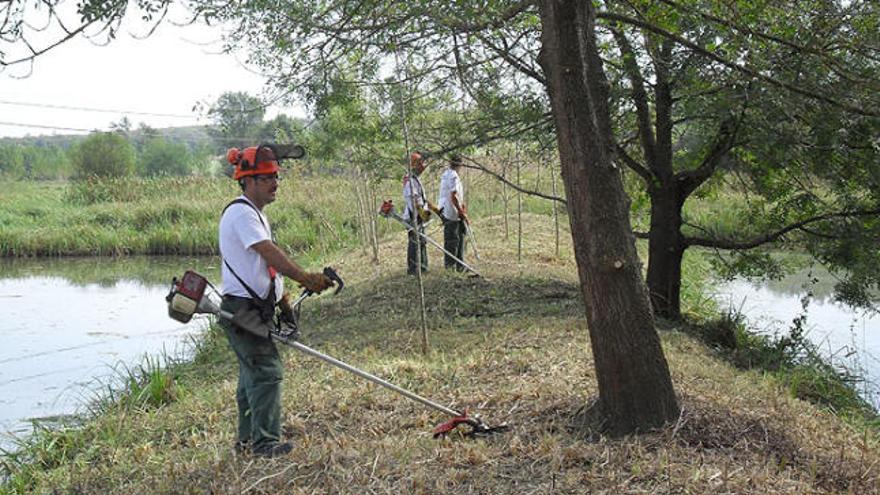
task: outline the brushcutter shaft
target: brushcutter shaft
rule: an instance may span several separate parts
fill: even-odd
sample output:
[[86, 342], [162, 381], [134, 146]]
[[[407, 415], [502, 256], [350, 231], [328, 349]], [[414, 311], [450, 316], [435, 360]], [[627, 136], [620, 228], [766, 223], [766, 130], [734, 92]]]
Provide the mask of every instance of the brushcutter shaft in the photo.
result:
[[[206, 292], [207, 286], [213, 291], [217, 291], [205, 278], [192, 271], [187, 271], [182, 281], [173, 280], [171, 292], [165, 297], [169, 307], [169, 316], [179, 321], [188, 322], [194, 313], [213, 314], [227, 320], [256, 335], [266, 336], [355, 375], [388, 389], [414, 401], [453, 417], [453, 419], [435, 428], [434, 433], [435, 438], [446, 434], [460, 424], [468, 424], [472, 429], [468, 436], [480, 436], [508, 429], [507, 424], [489, 428], [477, 417], [469, 418], [466, 411], [462, 413], [418, 395], [371, 374], [297, 342], [293, 336], [295, 331], [281, 335], [272, 329], [267, 329], [259, 314], [255, 316], [247, 310], [234, 313], [221, 309], [220, 304], [210, 296], [215, 292]], [[336, 294], [343, 288], [344, 282], [330, 267], [323, 272], [337, 283]], [[306, 289], [292, 304], [293, 309], [305, 299], [313, 294]], [[383, 206], [383, 215], [388, 215]]]
[[409, 222], [408, 222], [395, 211], [393, 207], [388, 210], [380, 210], [380, 214], [394, 219], [403, 225], [408, 231], [412, 231], [437, 248], [476, 275], [485, 278], [477, 270], [447, 250], [441, 245], [417, 229], [414, 229]]
[[[456, 417], [464, 415], [457, 411], [432, 401], [400, 387], [367, 372], [354, 367], [346, 363], [313, 349], [294, 340], [288, 339], [271, 333], [272, 338], [282, 343], [292, 347], [304, 353], [322, 360], [328, 363], [402, 395], [412, 400], [449, 415]], [[214, 304], [205, 310], [231, 322], [234, 318], [234, 314], [221, 309]], [[294, 302], [294, 306], [309, 295], [303, 294]]]
[[462, 413], [432, 401], [400, 387], [367, 372], [354, 367], [293, 340], [289, 340], [278, 336], [273, 335], [273, 338], [302, 352], [322, 360], [330, 364], [361, 377], [429, 407], [452, 416], [462, 416]]
[[465, 222], [466, 238], [471, 244], [474, 254], [475, 258], [479, 261], [481, 261], [478, 250], [476, 239], [474, 235], [473, 230], [469, 224], [469, 222]]

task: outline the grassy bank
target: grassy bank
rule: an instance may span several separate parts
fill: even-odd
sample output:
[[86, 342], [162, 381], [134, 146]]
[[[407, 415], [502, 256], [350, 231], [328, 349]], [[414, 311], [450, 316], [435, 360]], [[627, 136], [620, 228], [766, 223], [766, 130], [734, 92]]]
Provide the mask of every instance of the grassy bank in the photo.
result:
[[[395, 232], [382, 242], [379, 266], [373, 266], [357, 249], [327, 256], [320, 261], [340, 266], [349, 286], [343, 294], [309, 300], [303, 309], [304, 342], [442, 403], [480, 413], [491, 423], [510, 422], [510, 432], [476, 442], [456, 435], [441, 441], [430, 438], [432, 426], [446, 419], [414, 403], [294, 351], [285, 352], [284, 432], [298, 447], [289, 457], [266, 461], [233, 454], [236, 373], [233, 356], [215, 328], [207, 332], [195, 360], [167, 370], [154, 389], [140, 384], [131, 398], [105, 403], [99, 414], [80, 429], [43, 432], [15, 457], [3, 459], [12, 475], [3, 490], [13, 493], [778, 493], [877, 493], [880, 485], [880, 440], [875, 430], [854, 427], [822, 407], [794, 398], [777, 378], [760, 370], [741, 372], [714, 349], [675, 326], [660, 333], [684, 412], [676, 423], [651, 433], [610, 439], [578, 422], [582, 409], [597, 391], [570, 245], [566, 241], [559, 257], [553, 255], [554, 233], [547, 217], [527, 216], [522, 265], [517, 263], [517, 238], [505, 239], [501, 220], [483, 217], [476, 224], [487, 281], [438, 271], [439, 257], [431, 252], [432, 271], [425, 278], [431, 354], [420, 355], [419, 313], [414, 310], [415, 281], [403, 274], [404, 234]], [[704, 311], [705, 301], [688, 297], [685, 311], [692, 316]], [[686, 282], [687, 293], [699, 293], [699, 278]]]
[[[217, 223], [223, 207], [240, 193], [237, 184], [228, 179], [213, 178], [122, 179], [75, 183], [45, 183], [21, 182], [7, 183], [0, 196], [5, 206], [0, 216], [0, 256], [60, 256], [83, 255], [158, 254], [196, 255], [216, 253], [217, 243]], [[297, 185], [283, 184], [279, 191], [278, 204], [270, 207], [274, 226], [279, 242], [292, 252], [326, 249], [317, 234], [320, 229], [330, 230], [341, 242], [348, 242], [355, 235], [343, 201], [331, 200], [345, 193], [346, 181], [318, 177], [307, 181], [293, 181]], [[320, 236], [330, 242], [334, 235]]]
[[[112, 255], [140, 254], [157, 255], [204, 255], [217, 253], [217, 224], [224, 205], [241, 193], [237, 183], [227, 178], [189, 177], [146, 179], [139, 178], [98, 180], [79, 182], [54, 182], [0, 181], [0, 257]], [[280, 186], [276, 202], [267, 207], [278, 242], [291, 253], [319, 255], [358, 243], [360, 221], [375, 215], [383, 199], [392, 198], [402, 212], [401, 188], [399, 179], [376, 181], [372, 186], [376, 196], [363, 202], [359, 210], [354, 179], [346, 175], [311, 175], [304, 177], [295, 170], [286, 174]], [[467, 176], [469, 204], [473, 217], [502, 214], [507, 197], [508, 228], [515, 232], [516, 199], [512, 192], [505, 194], [499, 183], [490, 178]], [[429, 199], [436, 200], [440, 168], [436, 167], [423, 177]], [[527, 212], [547, 212], [553, 207], [548, 201], [535, 198], [524, 198], [523, 209]], [[399, 225], [383, 221], [378, 223], [379, 236], [399, 229]]]

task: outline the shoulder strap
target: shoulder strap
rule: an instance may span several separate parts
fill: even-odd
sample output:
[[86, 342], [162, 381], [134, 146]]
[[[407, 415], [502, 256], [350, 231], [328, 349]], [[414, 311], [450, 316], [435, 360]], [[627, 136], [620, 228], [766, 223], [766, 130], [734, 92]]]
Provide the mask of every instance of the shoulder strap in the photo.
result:
[[[416, 175], [412, 175], [413, 183], [414, 181], [417, 185], [419, 191], [419, 195], [423, 203], [427, 201], [425, 194], [424, 189], [418, 176]], [[411, 177], [408, 174], [407, 178]]]
[[[236, 278], [246, 290], [253, 299], [258, 300], [262, 300], [249, 285], [244, 282], [237, 274], [232, 268], [230, 264], [224, 258], [223, 261], [226, 266], [229, 270]], [[274, 279], [273, 282], [274, 285]]]
[[256, 212], [261, 223], [268, 232], [268, 228], [264, 222], [262, 216], [260, 212], [253, 204], [246, 200], [242, 198], [237, 198], [225, 206], [221, 215], [231, 206], [237, 204], [244, 204], [250, 207]]
[[[257, 208], [252, 203], [240, 197], [227, 204], [220, 215], [222, 216], [228, 208], [235, 204], [244, 204], [252, 208], [257, 214], [258, 218], [266, 231], [269, 232], [268, 228], [264, 222], [262, 216]], [[221, 257], [224, 263], [229, 270], [236, 278], [254, 300], [262, 301], [262, 298], [259, 297], [253, 289], [242, 280], [232, 268], [221, 252]], [[275, 275], [273, 267], [269, 267], [269, 273], [271, 280], [270, 293], [269, 298], [274, 293], [275, 287]]]

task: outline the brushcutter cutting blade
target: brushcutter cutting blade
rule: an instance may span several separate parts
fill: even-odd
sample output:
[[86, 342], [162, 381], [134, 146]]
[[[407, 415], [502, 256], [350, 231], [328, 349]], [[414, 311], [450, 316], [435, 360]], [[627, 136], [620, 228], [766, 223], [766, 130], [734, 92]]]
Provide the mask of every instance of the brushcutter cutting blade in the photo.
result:
[[486, 437], [496, 433], [500, 433], [506, 431], [510, 429], [510, 425], [505, 423], [495, 426], [490, 427], [481, 422], [469, 432], [465, 434], [468, 436], [473, 437]]
[[433, 437], [438, 438], [446, 435], [457, 428], [461, 424], [470, 426], [470, 431], [465, 432], [464, 435], [473, 438], [490, 436], [495, 433], [499, 433], [509, 429], [509, 425], [503, 424], [497, 426], [491, 427], [482, 422], [479, 418], [468, 417], [466, 410], [463, 414], [454, 417], [436, 427], [433, 432]]

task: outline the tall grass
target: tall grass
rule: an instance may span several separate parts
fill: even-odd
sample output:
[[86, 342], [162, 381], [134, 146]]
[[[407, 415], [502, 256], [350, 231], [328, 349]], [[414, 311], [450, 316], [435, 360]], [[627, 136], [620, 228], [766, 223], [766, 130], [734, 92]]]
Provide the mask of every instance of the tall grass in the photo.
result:
[[[182, 177], [151, 178], [93, 179], [64, 183], [4, 182], [0, 188], [0, 257], [149, 254], [154, 255], [203, 255], [217, 253], [217, 222], [225, 205], [240, 194], [239, 185], [228, 178]], [[290, 253], [318, 256], [358, 243], [358, 215], [350, 181], [345, 176], [307, 175], [290, 171], [280, 184], [277, 200], [266, 208], [279, 244]], [[472, 179], [473, 190], [468, 192], [471, 217], [501, 213], [499, 185], [490, 178]], [[377, 182], [378, 197], [402, 203], [399, 180], [392, 179]], [[540, 212], [553, 207], [546, 200], [531, 198], [525, 201], [525, 211]], [[439, 171], [424, 178], [429, 198], [435, 200]], [[380, 236], [401, 229], [396, 223], [383, 221], [378, 224]], [[366, 205], [376, 213], [379, 205]]]

